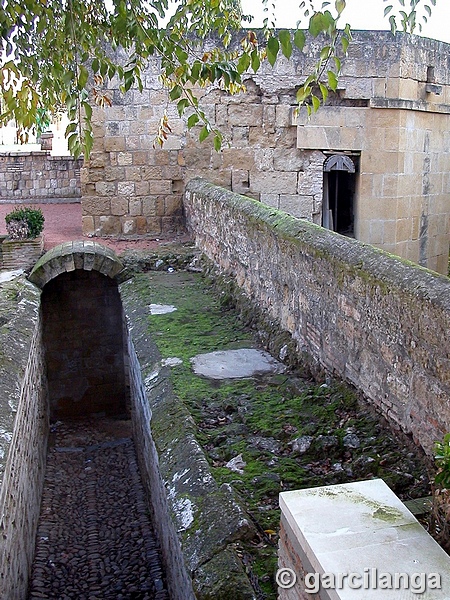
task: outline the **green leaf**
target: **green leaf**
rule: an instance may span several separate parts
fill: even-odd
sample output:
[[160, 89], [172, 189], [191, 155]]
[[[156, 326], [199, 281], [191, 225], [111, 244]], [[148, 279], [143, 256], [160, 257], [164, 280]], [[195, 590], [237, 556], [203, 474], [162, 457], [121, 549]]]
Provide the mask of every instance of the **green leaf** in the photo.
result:
[[327, 73], [328, 85], [331, 90], [335, 92], [336, 92], [338, 84], [338, 80], [336, 75], [333, 71], [329, 70]]
[[346, 37], [342, 37], [341, 42], [342, 49], [345, 55], [347, 52], [349, 44], [349, 40]]
[[238, 62], [237, 67], [238, 72], [241, 74], [247, 71], [250, 65], [251, 61], [250, 57], [247, 53], [243, 53], [245, 54], [242, 54]]
[[269, 62], [273, 68], [276, 61], [277, 56], [279, 49], [279, 43], [277, 38], [273, 37], [270, 37], [267, 43], [267, 55]]
[[183, 91], [180, 85], [175, 85], [171, 90], [170, 89], [169, 96], [172, 101], [176, 100], [182, 96]]
[[336, 0], [335, 4], [336, 10], [339, 16], [342, 13], [346, 6], [346, 4], [345, 0]]
[[305, 32], [302, 30], [297, 30], [294, 35], [294, 43], [297, 48], [301, 51], [303, 51], [303, 50], [306, 40]]
[[88, 158], [91, 152], [93, 145], [93, 138], [92, 133], [90, 130], [86, 130], [84, 136], [84, 155], [86, 159]]
[[77, 124], [76, 122], [72, 122], [68, 124], [65, 131], [65, 135], [67, 138], [69, 134], [75, 132], [77, 128]]
[[187, 121], [188, 130], [189, 129], [190, 129], [196, 125], [199, 121], [199, 117], [196, 113], [192, 113], [194, 114], [190, 115]]
[[311, 98], [314, 111], [315, 113], [320, 107], [320, 101], [318, 97], [314, 95], [311, 95]]
[[214, 137], [214, 147], [216, 151], [217, 152], [219, 152], [221, 150], [222, 146], [222, 136], [218, 133], [216, 133]]
[[199, 141], [202, 142], [209, 136], [210, 132], [207, 126], [203, 126], [199, 134]]
[[85, 66], [81, 65], [79, 68], [78, 79], [78, 89], [84, 89], [88, 80], [88, 72]]
[[311, 87], [309, 86], [303, 86], [298, 89], [296, 96], [296, 99], [299, 104], [302, 104], [309, 96], [311, 92]]
[[87, 120], [90, 121], [92, 116], [92, 108], [90, 104], [88, 102], [84, 101], [83, 103], [82, 101], [82, 106], [84, 109], [86, 117]]
[[184, 98], [182, 98], [182, 99], [178, 101], [177, 106], [178, 113], [180, 117], [181, 117], [186, 109], [189, 105], [190, 104], [188, 99]]
[[393, 5], [389, 5], [385, 7], [384, 11], [384, 15], [385, 17], [390, 13], [393, 8]]
[[309, 31], [313, 37], [317, 37], [322, 31], [326, 30], [327, 27], [323, 13], [317, 12], [311, 17], [309, 25]]
[[324, 46], [321, 51], [320, 54], [320, 59], [323, 61], [327, 60], [329, 58], [331, 50], [330, 46]]
[[325, 103], [328, 97], [328, 90], [326, 86], [324, 84], [320, 83], [319, 86], [321, 92], [322, 98], [322, 102]]
[[252, 51], [251, 56], [251, 64], [252, 68], [255, 73], [259, 70], [260, 66], [260, 59], [258, 51], [256, 49]]
[[279, 37], [283, 54], [286, 58], [290, 59], [290, 58], [292, 54], [292, 47], [290, 31], [286, 30], [282, 30], [279, 34]]

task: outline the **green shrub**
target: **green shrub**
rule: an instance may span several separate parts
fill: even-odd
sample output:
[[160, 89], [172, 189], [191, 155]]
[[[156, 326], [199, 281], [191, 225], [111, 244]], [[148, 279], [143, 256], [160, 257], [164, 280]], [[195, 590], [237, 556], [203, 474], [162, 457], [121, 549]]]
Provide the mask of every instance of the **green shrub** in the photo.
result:
[[45, 220], [42, 212], [40, 208], [36, 209], [29, 207], [22, 207], [14, 210], [6, 215], [5, 219], [7, 232], [12, 239], [18, 239], [35, 238], [39, 236], [43, 229]]

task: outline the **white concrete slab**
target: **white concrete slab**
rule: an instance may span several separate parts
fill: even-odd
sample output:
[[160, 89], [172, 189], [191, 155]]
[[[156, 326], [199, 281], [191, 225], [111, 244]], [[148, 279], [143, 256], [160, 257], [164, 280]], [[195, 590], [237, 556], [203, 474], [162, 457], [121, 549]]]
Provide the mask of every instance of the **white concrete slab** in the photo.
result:
[[[410, 598], [441, 600], [450, 598], [450, 558], [422, 527], [412, 514], [381, 479], [280, 493], [280, 506], [290, 528], [298, 540], [314, 572], [339, 574], [358, 573], [375, 589], [351, 589], [347, 586], [338, 590], [327, 590], [326, 598], [349, 600], [400, 600]], [[410, 589], [381, 589], [381, 581], [375, 582], [375, 569], [378, 577], [383, 574], [406, 573], [410, 579]], [[412, 576], [418, 573], [424, 573], [426, 583], [431, 573], [438, 573], [441, 578], [442, 589], [430, 589], [419, 595], [413, 591]]]
[[274, 358], [268, 353], [264, 351], [255, 349], [237, 349], [235, 350], [219, 351], [198, 355], [191, 359], [192, 366], [195, 373], [213, 379], [229, 379], [244, 378], [266, 373], [281, 373], [285, 371], [285, 366]]
[[149, 304], [150, 312], [153, 315], [158, 315], [167, 314], [176, 311], [177, 309], [174, 305]]

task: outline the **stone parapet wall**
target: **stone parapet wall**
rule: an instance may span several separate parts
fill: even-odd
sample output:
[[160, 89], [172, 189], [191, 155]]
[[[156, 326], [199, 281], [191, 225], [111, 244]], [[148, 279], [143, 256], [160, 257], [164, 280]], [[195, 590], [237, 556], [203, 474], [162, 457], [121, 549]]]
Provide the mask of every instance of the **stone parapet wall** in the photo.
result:
[[150, 315], [150, 298], [141, 291], [142, 281], [132, 281], [121, 284], [120, 290], [126, 317], [133, 433], [143, 480], [151, 505], [155, 526], [160, 542], [167, 575], [170, 597], [176, 600], [223, 598], [238, 598], [242, 600], [254, 600], [255, 595], [243, 565], [236, 552], [235, 542], [253, 537], [255, 532], [251, 521], [230, 486], [226, 484], [219, 487], [212, 475], [208, 462], [196, 439], [192, 418], [180, 399], [175, 396], [171, 386], [169, 367], [163, 365], [157, 346], [149, 337], [146, 323]]
[[52, 156], [46, 151], [35, 151], [33, 152], [12, 152], [0, 153], [0, 203], [54, 203], [79, 202], [81, 197], [80, 182], [80, 169], [82, 165], [82, 159], [75, 159], [69, 156]]
[[450, 349], [447, 333], [450, 325], [450, 283], [449, 279], [359, 242], [344, 237], [200, 180], [193, 180], [187, 187], [185, 203], [188, 224], [200, 249], [223, 271], [231, 275], [252, 301], [293, 337], [299, 354], [311, 357], [315, 364], [353, 384], [395, 425], [412, 434], [428, 453], [432, 453], [434, 441], [450, 430], [450, 412], [448, 404], [450, 393], [449, 365]]
[[21, 277], [0, 286], [1, 305], [0, 314], [1, 329], [0, 338], [1, 355], [0, 372], [1, 401], [0, 406], [0, 520], [1, 541], [0, 548], [0, 597], [10, 600], [23, 600], [27, 594], [28, 578], [32, 562], [45, 468], [49, 422], [48, 403], [41, 321], [39, 313], [39, 291], [31, 284]]

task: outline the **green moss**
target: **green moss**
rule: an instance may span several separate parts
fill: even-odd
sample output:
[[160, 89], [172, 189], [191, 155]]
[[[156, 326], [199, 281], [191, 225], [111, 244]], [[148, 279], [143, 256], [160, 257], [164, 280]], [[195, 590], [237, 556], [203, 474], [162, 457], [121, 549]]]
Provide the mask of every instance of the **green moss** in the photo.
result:
[[[276, 598], [275, 583], [277, 537], [270, 532], [278, 532], [280, 516], [277, 496], [283, 491], [340, 483], [381, 475], [395, 491], [418, 497], [427, 494], [427, 482], [424, 465], [400, 439], [382, 426], [378, 417], [366, 406], [361, 406], [353, 390], [339, 382], [322, 383], [304, 377], [306, 370], [284, 374], [238, 380], [213, 381], [195, 375], [190, 368], [190, 359], [197, 354], [219, 350], [255, 346], [253, 332], [239, 319], [237, 311], [232, 309], [236, 301], [236, 290], [225, 282], [223, 287], [194, 273], [150, 273], [136, 275], [131, 285], [141, 305], [148, 306], [152, 303], [174, 305], [178, 310], [167, 315], [147, 315], [148, 333], [156, 343], [163, 358], [179, 357], [184, 363], [171, 369], [171, 379], [174, 390], [194, 419], [196, 436], [206, 453], [217, 483], [230, 483], [247, 507], [260, 532], [260, 539], [244, 548], [250, 559], [250, 568], [257, 577], [265, 599]], [[307, 435], [313, 438], [310, 448], [302, 454], [293, 451], [293, 441]], [[242, 474], [226, 468], [226, 462], [240, 454], [246, 464]], [[255, 310], [243, 299], [245, 323], [254, 328]], [[344, 443], [345, 434], [353, 431], [361, 441], [360, 448], [348, 448]], [[263, 320], [258, 317], [258, 328], [262, 329]], [[332, 439], [331, 447], [323, 442]]]

